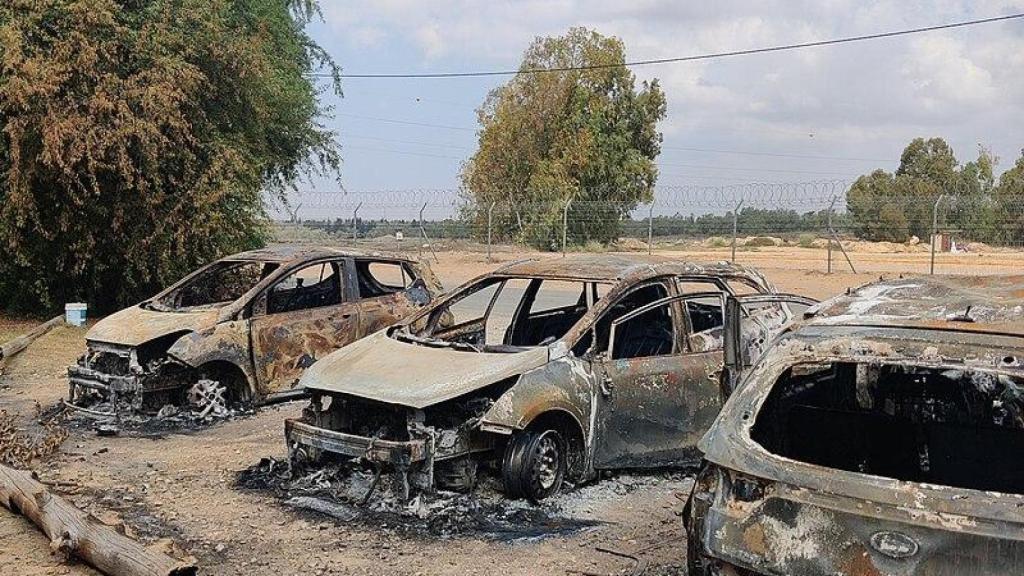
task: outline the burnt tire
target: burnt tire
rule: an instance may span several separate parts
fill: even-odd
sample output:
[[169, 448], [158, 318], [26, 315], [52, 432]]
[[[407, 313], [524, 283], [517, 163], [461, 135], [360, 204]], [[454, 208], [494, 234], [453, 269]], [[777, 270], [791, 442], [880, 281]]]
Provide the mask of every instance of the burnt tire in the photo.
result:
[[555, 430], [529, 430], [516, 433], [507, 444], [502, 467], [504, 490], [506, 497], [512, 499], [525, 498], [536, 504], [559, 491], [565, 477], [568, 459], [567, 444], [561, 434]]

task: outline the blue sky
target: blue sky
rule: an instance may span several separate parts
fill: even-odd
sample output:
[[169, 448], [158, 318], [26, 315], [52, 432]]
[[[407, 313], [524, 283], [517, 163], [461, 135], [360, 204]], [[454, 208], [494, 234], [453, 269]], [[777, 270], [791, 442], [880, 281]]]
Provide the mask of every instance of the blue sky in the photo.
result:
[[[668, 99], [668, 116], [661, 126], [665, 145], [660, 160], [660, 184], [721, 186], [746, 182], [795, 182], [849, 179], [876, 167], [894, 169], [903, 146], [914, 136], [945, 136], [962, 161], [975, 157], [979, 143], [990, 147], [1001, 159], [1000, 170], [1011, 166], [1024, 146], [1024, 21], [841, 46], [700, 62], [635, 68], [638, 80], [660, 78]], [[1024, 0], [934, 1], [740, 1], [692, 2], [663, 0], [514, 2], [378, 0], [374, 1], [322, 0], [324, 21], [311, 24], [310, 32], [347, 72], [425, 72], [515, 68], [534, 36], [558, 34], [578, 24], [624, 39], [628, 59], [662, 58], [886, 31], [1024, 11]], [[337, 131], [343, 154], [342, 185], [350, 192], [403, 189], [455, 189], [461, 162], [475, 150], [476, 108], [503, 77], [415, 80], [347, 79], [343, 99], [324, 92], [335, 113], [325, 124]], [[326, 193], [340, 191], [332, 182], [315, 182], [302, 187]]]

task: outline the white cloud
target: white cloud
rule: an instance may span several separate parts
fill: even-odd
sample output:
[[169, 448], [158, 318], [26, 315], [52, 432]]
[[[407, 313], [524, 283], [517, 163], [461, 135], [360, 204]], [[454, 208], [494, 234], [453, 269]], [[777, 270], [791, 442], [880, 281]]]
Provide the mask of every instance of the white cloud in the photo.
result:
[[[1024, 22], [1014, 22], [839, 46], [635, 69], [638, 79], [660, 78], [669, 100], [669, 117], [662, 127], [666, 137], [709, 140], [729, 138], [741, 148], [744, 137], [761, 146], [829, 142], [832, 148], [889, 157], [911, 137], [941, 135], [949, 138], [963, 158], [973, 153], [975, 142], [991, 141], [1004, 156], [1017, 153], [1024, 133]], [[856, 35], [989, 16], [1024, 9], [1024, 0], [883, 0], [872, 2], [853, 0], [720, 0], [713, 3], [670, 0], [595, 0], [519, 1], [451, 0], [447, 1], [377, 0], [370, 2], [326, 2], [325, 13], [330, 27], [368, 46], [400, 41], [414, 52], [405, 55], [409, 70], [503, 68], [515, 67], [524, 49], [535, 36], [559, 33], [576, 24], [624, 38], [629, 59], [660, 58]]]

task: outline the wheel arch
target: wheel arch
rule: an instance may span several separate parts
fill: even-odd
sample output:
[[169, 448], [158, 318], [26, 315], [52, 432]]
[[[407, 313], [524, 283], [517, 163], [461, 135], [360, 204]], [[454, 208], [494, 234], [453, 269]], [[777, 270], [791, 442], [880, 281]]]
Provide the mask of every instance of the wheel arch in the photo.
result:
[[538, 414], [525, 425], [524, 430], [538, 431], [552, 429], [558, 431], [568, 445], [567, 473], [570, 478], [576, 480], [584, 478], [587, 473], [587, 445], [585, 431], [578, 418], [569, 411], [558, 407], [554, 407]]
[[168, 349], [167, 354], [172, 358], [198, 371], [211, 367], [219, 367], [225, 369], [228, 365], [242, 375], [250, 398], [254, 401], [261, 399], [252, 367], [248, 337], [248, 330], [238, 326], [238, 322], [221, 323], [210, 330], [189, 333], [180, 338]]
[[[236, 363], [226, 359], [214, 359], [206, 362], [196, 367], [196, 373], [203, 377], [209, 377], [222, 383], [226, 380], [230, 381], [229, 388], [241, 387], [248, 400], [257, 401], [257, 392], [245, 370]], [[231, 389], [232, 395], [239, 400], [238, 390]]]

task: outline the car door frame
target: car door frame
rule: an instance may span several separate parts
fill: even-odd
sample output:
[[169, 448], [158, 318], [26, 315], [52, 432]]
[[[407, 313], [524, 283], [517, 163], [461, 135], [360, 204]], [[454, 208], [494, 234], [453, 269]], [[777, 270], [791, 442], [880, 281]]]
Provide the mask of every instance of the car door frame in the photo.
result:
[[[360, 308], [359, 338], [393, 324], [423, 308], [433, 300], [424, 278], [418, 274], [409, 261], [396, 258], [360, 256], [346, 259], [352, 262], [351, 271], [344, 274], [346, 280], [352, 287], [350, 293], [353, 297], [353, 302], [358, 304]], [[401, 269], [405, 285], [402, 289], [382, 294], [364, 296], [361, 289], [358, 266], [360, 262], [394, 265]], [[417, 297], [416, 291], [421, 292]]]
[[736, 390], [748, 368], [758, 359], [752, 356], [750, 347], [743, 344], [742, 318], [748, 314], [744, 304], [779, 304], [784, 306], [789, 315], [788, 322], [792, 321], [792, 314], [786, 305], [793, 304], [810, 307], [819, 303], [817, 299], [790, 293], [767, 293], [769, 294], [726, 295], [723, 320], [723, 348], [724, 360], [722, 382], [723, 397], [728, 397]]
[[[302, 391], [294, 388], [304, 369], [319, 359], [315, 354], [320, 353], [321, 357], [357, 338], [361, 333], [360, 300], [351, 298], [354, 293], [354, 263], [349, 256], [330, 256], [303, 261], [283, 270], [254, 297], [249, 306], [249, 338], [256, 391], [264, 398], [279, 398], [302, 395]], [[267, 312], [269, 293], [279, 283], [294, 273], [307, 267], [334, 262], [339, 266], [340, 301], [337, 305], [321, 306], [271, 314]], [[276, 322], [267, 319], [271, 316], [279, 316], [290, 315], [298, 322], [303, 322], [313, 326], [323, 325], [325, 329], [314, 332], [297, 334], [289, 331], [286, 319], [278, 318]], [[319, 344], [324, 332], [339, 335], [339, 340], [329, 341], [311, 355], [302, 345], [305, 337]], [[261, 345], [260, 334], [261, 330], [274, 330], [282, 340], [270, 351]], [[267, 370], [274, 362], [294, 362], [292, 366], [285, 366], [272, 373]]]

